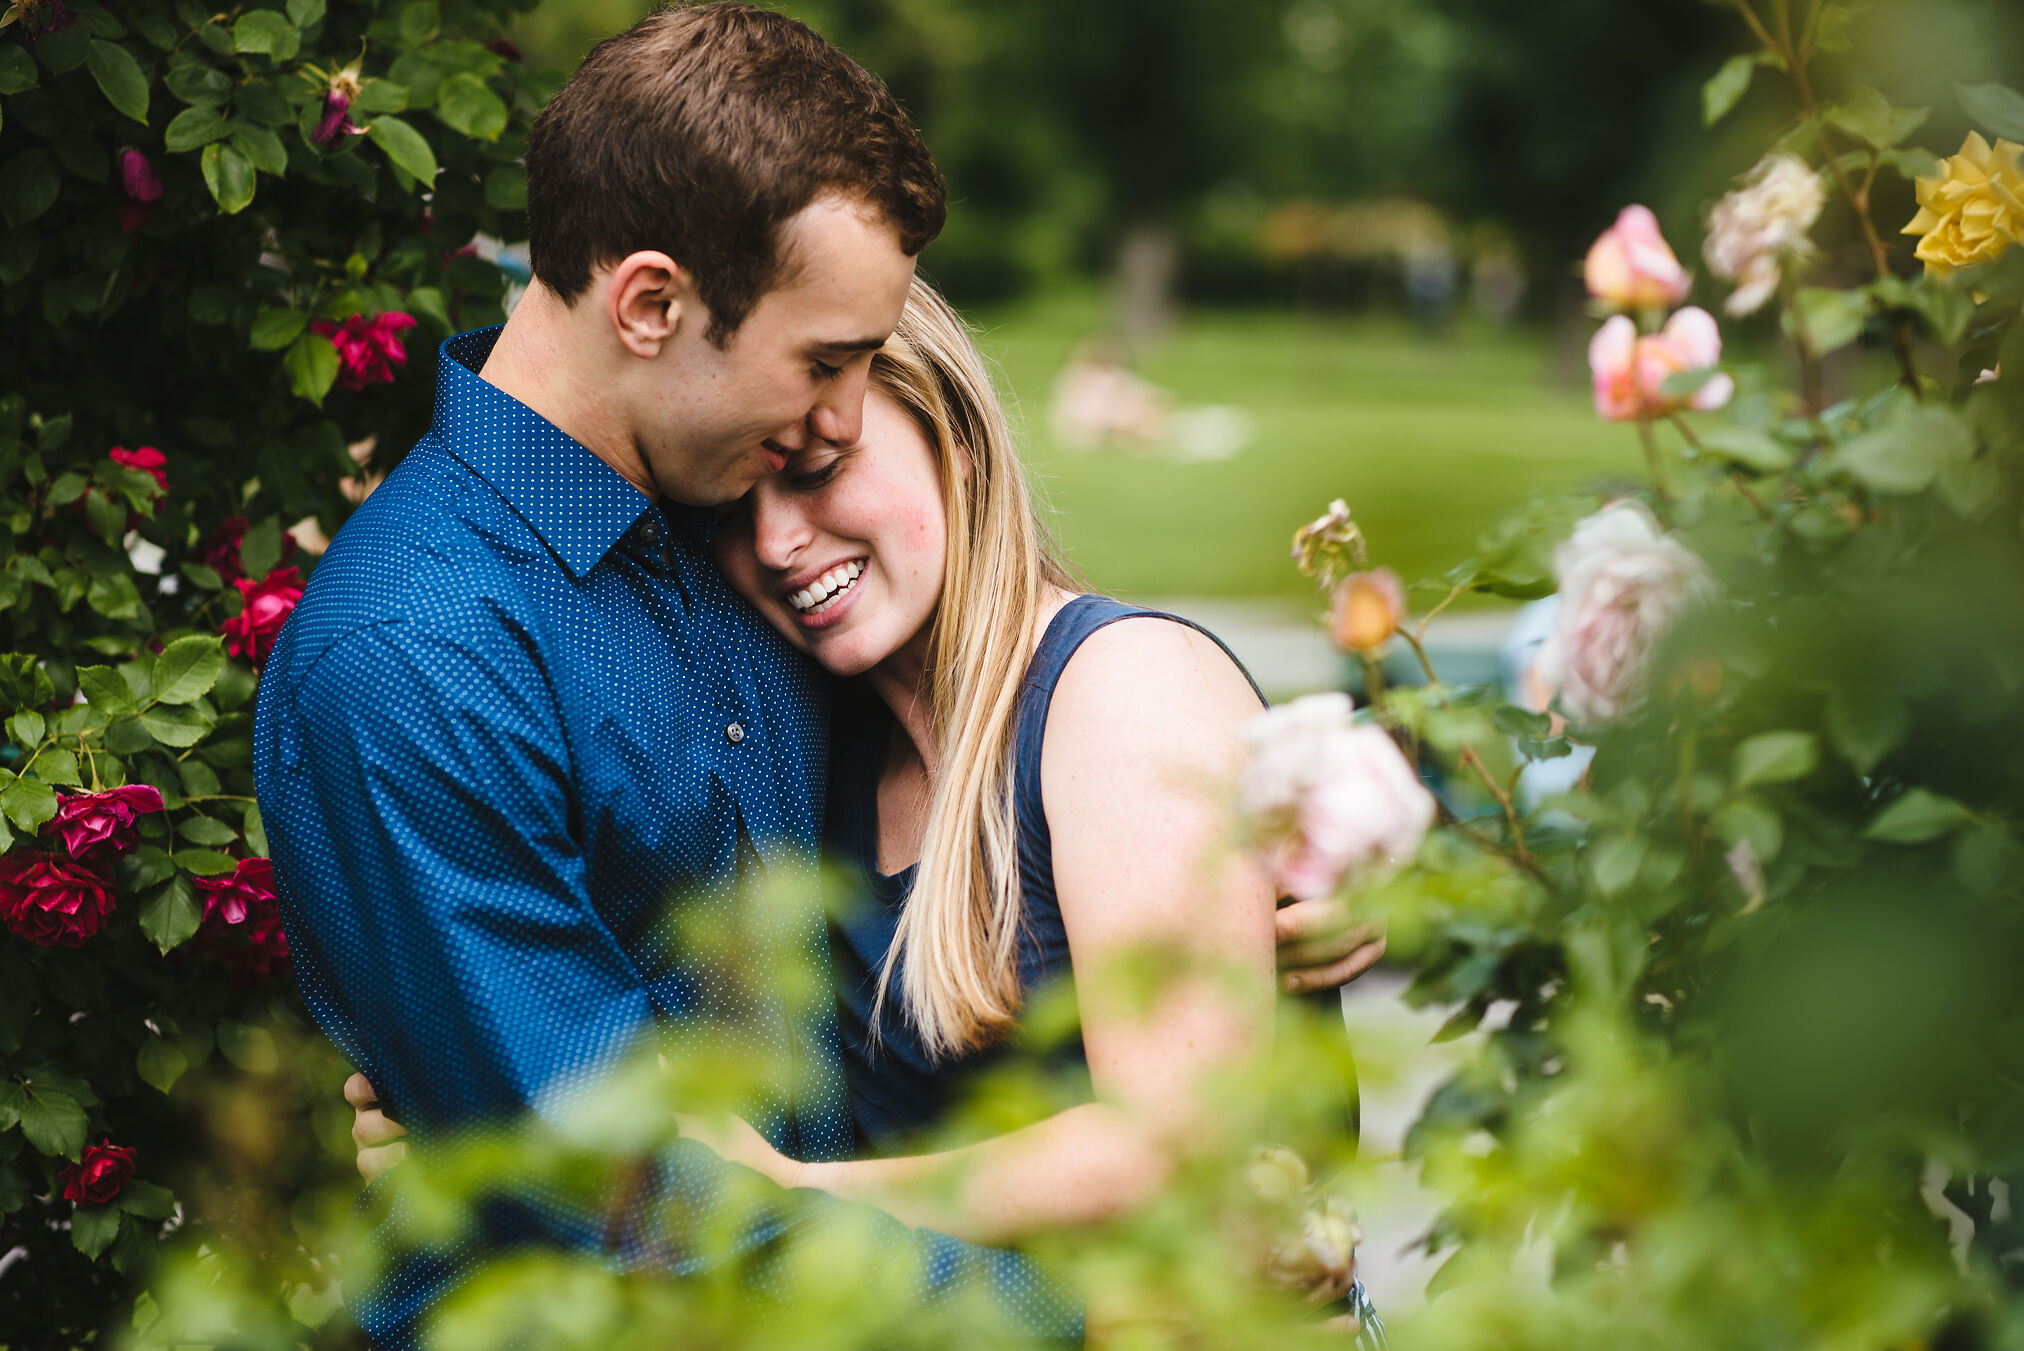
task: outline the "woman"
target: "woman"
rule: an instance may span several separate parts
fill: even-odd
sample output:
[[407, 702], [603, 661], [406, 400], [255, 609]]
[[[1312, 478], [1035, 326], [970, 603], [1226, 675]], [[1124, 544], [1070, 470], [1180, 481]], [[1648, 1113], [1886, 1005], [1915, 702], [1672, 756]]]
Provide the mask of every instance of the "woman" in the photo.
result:
[[[1242, 729], [1262, 705], [1251, 680], [1213, 638], [1186, 622], [1079, 592], [1050, 551], [987, 373], [959, 317], [918, 281], [898, 330], [874, 360], [861, 440], [854, 447], [810, 446], [757, 486], [721, 524], [716, 547], [724, 571], [745, 598], [839, 681], [825, 844], [859, 871], [873, 900], [834, 934], [845, 1065], [869, 1158], [807, 1164], [784, 1157], [741, 1120], [683, 1120], [683, 1129], [786, 1187], [816, 1187], [969, 1241], [1002, 1244], [1046, 1228], [1099, 1222], [1154, 1197], [1185, 1155], [1241, 1138], [1259, 1123], [1225, 1117], [1225, 1135], [1203, 1129], [1202, 1092], [1218, 1071], [1253, 1057], [1270, 1040], [1275, 896], [1263, 871], [1225, 840], [1224, 785], [1238, 770]], [[944, 1114], [965, 1078], [1000, 1055], [1030, 991], [1049, 978], [1073, 978], [1091, 1099], [1018, 1131], [940, 1153], [895, 1153]], [[1156, 949], [1173, 977], [1149, 1011], [1104, 978], [1119, 962]], [[361, 1113], [359, 1142], [379, 1146], [399, 1132], [375, 1113]], [[393, 1155], [368, 1149], [361, 1168], [382, 1168]]]

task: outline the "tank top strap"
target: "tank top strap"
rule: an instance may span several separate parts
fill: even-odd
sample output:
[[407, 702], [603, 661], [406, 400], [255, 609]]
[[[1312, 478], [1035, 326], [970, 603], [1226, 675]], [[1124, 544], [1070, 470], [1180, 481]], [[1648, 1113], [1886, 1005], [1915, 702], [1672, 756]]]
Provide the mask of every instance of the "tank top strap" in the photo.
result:
[[1218, 636], [1191, 620], [1159, 610], [1132, 606], [1106, 596], [1086, 594], [1073, 599], [1054, 615], [1036, 648], [1023, 681], [1014, 737], [1013, 797], [1021, 841], [1022, 865], [1030, 907], [1036, 874], [1047, 881], [1046, 900], [1052, 903], [1051, 834], [1046, 820], [1041, 787], [1041, 759], [1052, 696], [1066, 666], [1082, 644], [1101, 629], [1120, 620], [1143, 617], [1160, 618], [1192, 628], [1213, 640], [1245, 676], [1262, 704], [1268, 703], [1250, 672]]

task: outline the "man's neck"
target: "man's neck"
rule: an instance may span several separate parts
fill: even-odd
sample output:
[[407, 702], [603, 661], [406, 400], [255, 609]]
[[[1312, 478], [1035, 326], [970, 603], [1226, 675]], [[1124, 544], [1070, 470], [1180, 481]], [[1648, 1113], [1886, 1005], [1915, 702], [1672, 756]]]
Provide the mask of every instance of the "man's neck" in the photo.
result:
[[583, 340], [579, 314], [537, 279], [514, 308], [478, 375], [489, 383], [533, 410], [584, 446], [650, 499], [660, 495], [628, 427], [613, 409], [609, 376], [600, 379], [590, 368], [597, 344]]

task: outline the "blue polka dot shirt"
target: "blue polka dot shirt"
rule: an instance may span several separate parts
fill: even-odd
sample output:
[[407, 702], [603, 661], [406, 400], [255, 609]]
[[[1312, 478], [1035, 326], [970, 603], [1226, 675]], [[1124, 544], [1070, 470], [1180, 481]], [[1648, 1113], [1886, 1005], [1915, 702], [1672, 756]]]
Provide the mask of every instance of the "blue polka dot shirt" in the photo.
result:
[[[714, 513], [649, 499], [579, 443], [478, 375], [499, 330], [463, 334], [442, 345], [433, 428], [347, 523], [316, 570], [262, 674], [254, 763], [290, 947], [308, 1010], [421, 1146], [450, 1128], [562, 1111], [654, 1028], [671, 1054], [695, 1046], [781, 1069], [737, 1107], [784, 1153], [807, 1159], [847, 1157], [854, 1136], [841, 1077], [833, 999], [789, 999], [750, 978], [750, 950], [690, 942], [696, 921], [738, 924], [808, 970], [828, 972], [827, 937], [812, 867], [822, 809], [828, 693], [819, 674], [731, 592], [708, 555]], [[429, 1305], [486, 1250], [483, 1242], [394, 1266], [352, 1305], [375, 1344], [408, 1345]], [[1052, 1332], [1072, 1322], [1018, 1258], [922, 1234], [930, 1286], [976, 1276]], [[771, 879], [764, 923], [752, 927], [749, 881]], [[598, 1226], [559, 1221], [548, 1237], [579, 1242]]]

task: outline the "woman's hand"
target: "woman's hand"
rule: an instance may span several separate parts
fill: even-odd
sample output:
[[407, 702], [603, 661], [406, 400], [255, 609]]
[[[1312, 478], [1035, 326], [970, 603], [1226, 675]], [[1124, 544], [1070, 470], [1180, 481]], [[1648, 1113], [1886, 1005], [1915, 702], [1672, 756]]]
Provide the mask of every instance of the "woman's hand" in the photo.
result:
[[368, 1183], [398, 1163], [408, 1154], [404, 1128], [380, 1111], [376, 1091], [363, 1074], [353, 1073], [344, 1085], [344, 1098], [355, 1110], [352, 1138], [357, 1148], [357, 1168]]
[[676, 1113], [677, 1122], [683, 1137], [706, 1145], [727, 1161], [752, 1169], [784, 1189], [792, 1189], [803, 1185], [802, 1176], [805, 1165], [780, 1153], [744, 1119], [730, 1114], [705, 1115]]
[[1283, 988], [1292, 993], [1327, 990], [1348, 984], [1374, 966], [1385, 952], [1386, 936], [1383, 922], [1351, 923], [1346, 904], [1335, 896], [1292, 903], [1277, 910], [1274, 916], [1278, 964]]

